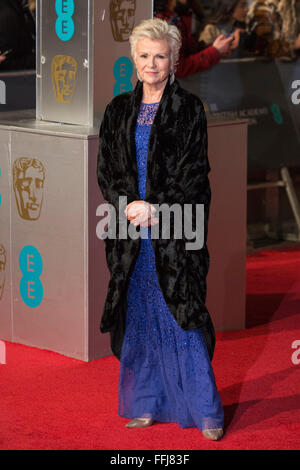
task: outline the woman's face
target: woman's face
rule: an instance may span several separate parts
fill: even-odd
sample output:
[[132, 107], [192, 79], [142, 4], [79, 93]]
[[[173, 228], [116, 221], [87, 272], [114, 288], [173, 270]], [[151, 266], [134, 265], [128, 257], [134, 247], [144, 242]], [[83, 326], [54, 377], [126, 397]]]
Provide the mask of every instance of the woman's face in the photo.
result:
[[166, 40], [154, 40], [145, 37], [138, 41], [136, 47], [136, 66], [141, 79], [145, 83], [150, 85], [162, 83], [168, 76], [170, 72], [171, 60], [171, 52], [169, 44]]
[[232, 15], [233, 19], [241, 22], [245, 22], [248, 11], [248, 4], [246, 0], [240, 0], [236, 6]]

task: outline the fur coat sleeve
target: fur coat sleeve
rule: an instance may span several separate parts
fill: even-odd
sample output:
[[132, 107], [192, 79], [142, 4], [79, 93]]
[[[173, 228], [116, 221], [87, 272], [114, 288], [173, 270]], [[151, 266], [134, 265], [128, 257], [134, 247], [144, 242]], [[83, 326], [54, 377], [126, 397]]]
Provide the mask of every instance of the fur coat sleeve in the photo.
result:
[[[207, 124], [203, 105], [200, 99], [182, 88], [175, 78], [174, 84], [167, 82], [150, 132], [147, 163], [146, 201], [157, 206], [159, 220], [157, 237], [152, 239], [158, 280], [167, 305], [180, 327], [187, 330], [201, 328], [211, 360], [215, 343], [214, 329], [206, 305], [206, 277], [209, 266], [209, 253], [206, 245], [209, 210], [211, 194], [208, 176], [210, 169], [207, 153]], [[134, 133], [143, 92], [142, 83], [138, 82], [134, 90], [117, 96], [107, 106], [100, 130], [99, 148], [97, 174], [99, 185], [105, 199], [114, 206], [117, 215], [126, 208], [119, 206], [119, 196], [127, 196], [126, 204], [140, 199], [138, 188], [138, 177]], [[126, 294], [130, 276], [135, 264], [140, 249], [140, 238], [135, 239], [130, 237], [123, 239], [118, 232], [119, 226], [117, 221], [117, 234], [115, 238], [105, 238], [107, 263], [111, 276], [100, 326], [102, 332], [110, 332], [112, 352], [120, 359], [125, 328], [126, 312]], [[164, 204], [171, 205], [178, 204], [182, 210], [182, 227], [187, 221], [195, 229], [196, 217], [196, 204], [204, 204], [204, 238], [202, 247], [195, 249], [187, 249], [186, 243], [190, 241], [184, 232], [181, 238], [174, 237], [174, 217], [170, 221], [170, 236], [165, 237], [162, 213], [159, 209]], [[191, 211], [184, 210], [186, 204], [190, 205]]]

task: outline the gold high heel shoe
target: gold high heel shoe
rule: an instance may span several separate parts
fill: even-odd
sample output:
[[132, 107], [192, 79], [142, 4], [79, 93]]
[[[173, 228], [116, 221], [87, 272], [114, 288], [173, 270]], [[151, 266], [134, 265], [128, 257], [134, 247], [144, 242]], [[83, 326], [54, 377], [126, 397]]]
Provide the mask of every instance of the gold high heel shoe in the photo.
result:
[[126, 426], [128, 428], [142, 428], [150, 426], [153, 424], [153, 420], [150, 418], [134, 418], [134, 419], [127, 423]]
[[215, 429], [211, 429], [203, 430], [202, 433], [205, 438], [212, 440], [219, 440], [224, 434], [223, 430], [222, 428], [219, 428]]

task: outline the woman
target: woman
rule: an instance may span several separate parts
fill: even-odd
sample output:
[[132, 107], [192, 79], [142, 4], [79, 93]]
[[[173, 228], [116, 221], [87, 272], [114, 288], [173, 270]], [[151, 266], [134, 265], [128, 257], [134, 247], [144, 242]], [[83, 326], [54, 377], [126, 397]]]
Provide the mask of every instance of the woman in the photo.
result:
[[[199, 98], [181, 88], [174, 75], [181, 43], [180, 30], [155, 17], [143, 22], [134, 29], [130, 38], [131, 50], [139, 79], [134, 90], [117, 96], [108, 104], [101, 126], [97, 176], [104, 198], [113, 206], [116, 216], [116, 238], [105, 238], [107, 261], [111, 277], [100, 328], [102, 332], [110, 332], [112, 351], [120, 360], [119, 395], [119, 416], [131, 418], [126, 427], [135, 428], [152, 425], [154, 421], [169, 422], [176, 421], [182, 427], [198, 427], [207, 439], [219, 440], [223, 433], [223, 410], [210, 362], [214, 353], [215, 336], [210, 317], [205, 305], [206, 281], [209, 259], [206, 243], [210, 193], [208, 174], [210, 168], [207, 156], [207, 129], [203, 104]], [[184, 214], [185, 204], [204, 205], [204, 242], [201, 249], [187, 249], [186, 242], [191, 238], [186, 235], [177, 239], [174, 235], [175, 217], [171, 220], [170, 236], [165, 236], [166, 223], [162, 224], [161, 203], [168, 207], [177, 204]], [[140, 230], [140, 237], [120, 237], [121, 215], [123, 215], [129, 231]], [[195, 211], [189, 217], [189, 222], [196, 223]], [[151, 238], [151, 229], [156, 227], [158, 236]], [[121, 195], [126, 199], [124, 205], [119, 205]]]
[[214, 15], [209, 19], [207, 19], [206, 24], [199, 36], [198, 41], [204, 46], [210, 46], [221, 33], [227, 36], [231, 35], [232, 39], [231, 46], [230, 45], [231, 51], [236, 51], [231, 57], [241, 55], [245, 45], [243, 43], [246, 37], [247, 36], [242, 35], [243, 40], [241, 42], [241, 33], [245, 33], [246, 20], [248, 9], [248, 4], [246, 0], [225, 0], [217, 9]]

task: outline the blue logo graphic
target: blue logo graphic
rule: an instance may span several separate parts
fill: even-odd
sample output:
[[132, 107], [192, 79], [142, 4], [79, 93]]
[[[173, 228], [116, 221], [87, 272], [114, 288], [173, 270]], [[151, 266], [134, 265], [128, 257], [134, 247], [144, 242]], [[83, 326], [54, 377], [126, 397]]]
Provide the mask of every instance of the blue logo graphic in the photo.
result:
[[273, 114], [274, 121], [278, 124], [282, 124], [283, 123], [283, 119], [280, 108], [277, 104], [272, 104], [271, 109], [271, 110]]
[[63, 41], [69, 41], [73, 37], [75, 29], [74, 22], [72, 18], [75, 10], [74, 0], [56, 0], [55, 5], [55, 9], [58, 17], [56, 21], [55, 27], [56, 33], [59, 39]]
[[122, 93], [130, 91], [134, 88], [132, 84], [131, 79], [133, 72], [133, 65], [131, 60], [127, 56], [123, 56], [118, 58], [114, 65], [113, 72], [114, 76], [116, 80], [113, 91], [114, 97]]
[[20, 293], [21, 297], [26, 305], [32, 308], [38, 307], [42, 301], [43, 297], [43, 286], [39, 278], [42, 272], [43, 266], [42, 258], [38, 250], [34, 246], [28, 245], [21, 250], [19, 257], [19, 263], [20, 269], [23, 275], [20, 281]]

